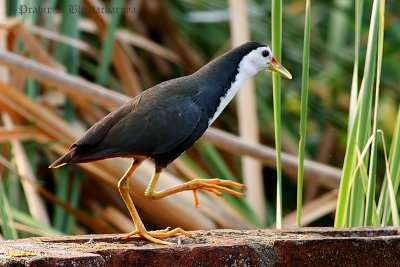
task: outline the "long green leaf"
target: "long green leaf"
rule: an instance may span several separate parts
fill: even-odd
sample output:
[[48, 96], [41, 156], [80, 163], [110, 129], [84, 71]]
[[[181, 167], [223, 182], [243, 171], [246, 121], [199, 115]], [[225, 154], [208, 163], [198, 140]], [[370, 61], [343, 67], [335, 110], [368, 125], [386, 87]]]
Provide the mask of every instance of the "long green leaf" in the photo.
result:
[[[365, 196], [367, 196], [368, 186], [368, 173], [364, 164], [361, 164], [360, 169], [360, 176], [362, 180], [363, 187]], [[379, 216], [377, 210], [376, 202], [374, 201], [373, 200], [372, 215], [372, 221], [374, 226], [379, 226], [380, 224]]]
[[[367, 139], [370, 122], [370, 114], [372, 98], [371, 93], [373, 87], [375, 63], [376, 63], [377, 33], [378, 19], [379, 17], [378, 0], [375, 0], [373, 5], [367, 49], [363, 80], [360, 91], [355, 118], [351, 129], [347, 146], [344, 164], [338, 198], [338, 202], [335, 219], [335, 227], [344, 227], [346, 208], [349, 195], [351, 173], [354, 168], [355, 156], [355, 146], [364, 147]], [[350, 213], [350, 226], [361, 225], [363, 217], [364, 196], [361, 178], [357, 175], [355, 179], [351, 196]]]
[[[47, 15], [49, 16], [44, 16], [43, 21], [43, 27], [46, 29], [50, 29], [52, 25], [53, 19], [54, 21], [54, 16]], [[49, 0], [47, 2], [47, 6], [45, 6], [51, 9], [49, 10], [55, 10], [55, 9], [57, 5], [58, 0]], [[42, 41], [42, 43], [43, 47], [48, 48], [48, 45], [49, 41], [47, 38], [43, 38]]]
[[[80, 4], [80, 0], [73, 0], [69, 1], [63, 1], [62, 6], [63, 14], [60, 29], [61, 34], [74, 39], [79, 39], [80, 35], [78, 24], [80, 17], [79, 12], [70, 12], [69, 9], [71, 5], [76, 6]], [[79, 66], [80, 58], [78, 49], [76, 48], [60, 42], [57, 46], [55, 57], [61, 63], [66, 66], [68, 73], [75, 75], [79, 74]], [[69, 167], [64, 167], [52, 173], [58, 173], [58, 179], [56, 182], [56, 196], [60, 199], [66, 202], [68, 201], [69, 183]], [[57, 205], [54, 207], [53, 220], [54, 227], [60, 231], [66, 232], [66, 222], [72, 220], [73, 216], [65, 211], [62, 207]], [[75, 108], [73, 103], [68, 99], [66, 99], [64, 110], [64, 119], [71, 124], [75, 119]], [[70, 191], [72, 195], [74, 192]]]
[[[387, 185], [390, 204], [392, 215], [393, 225], [395, 226], [399, 226], [400, 224], [399, 220], [400, 222], [399, 214], [396, 201], [395, 192], [391, 176], [390, 175], [390, 170], [388, 173]], [[389, 169], [389, 165], [387, 159], [386, 147], [384, 138], [383, 133], [383, 132], [379, 130], [380, 134], [381, 132], [383, 146], [385, 159], [386, 169]]]
[[361, 30], [362, 20], [362, 15], [364, 0], [356, 0], [355, 3], [355, 49], [354, 53], [355, 53], [354, 65], [352, 81], [350, 101], [349, 112], [348, 135], [350, 135], [350, 130], [353, 124], [354, 119], [355, 115], [355, 111], [357, 106], [358, 90], [358, 71], [359, 65], [360, 43]]
[[[364, 147], [367, 139], [370, 127], [371, 117], [372, 95], [374, 81], [376, 61], [376, 54], [378, 39], [379, 0], [375, 0], [373, 4], [369, 33], [364, 71], [363, 82], [361, 86], [359, 98], [360, 107], [360, 118], [358, 126], [357, 145], [360, 147]], [[358, 226], [362, 225], [363, 219], [363, 210], [365, 203], [361, 180], [360, 176], [356, 176], [353, 187], [353, 193], [351, 201], [350, 218], [350, 226]]]
[[[104, 84], [107, 80], [107, 70], [110, 63], [114, 42], [115, 38], [114, 37], [120, 18], [122, 12], [116, 12], [111, 15], [111, 19], [108, 25], [105, 37], [101, 51], [101, 55], [100, 62], [97, 74], [96, 81], [99, 84]], [[112, 5], [113, 9], [121, 9], [124, 4], [124, 0], [113, 0]]]
[[6, 187], [5, 188], [6, 192], [12, 192], [12, 194], [9, 194], [7, 197], [9, 204], [11, 207], [22, 208], [22, 205], [25, 204], [23, 197], [22, 198], [23, 195], [21, 183], [18, 177], [14, 172], [10, 171], [8, 171], [5, 176], [5, 180], [7, 181]]
[[4, 189], [3, 181], [1, 179], [0, 181], [0, 201], [1, 199], [0, 208], [0, 216], [1, 220], [3, 223], [1, 227], [1, 231], [4, 239], [8, 240], [9, 239], [15, 239], [17, 238], [17, 234], [14, 225], [8, 200]]
[[302, 200], [303, 178], [303, 173], [304, 157], [306, 138], [307, 113], [308, 97], [309, 70], [310, 50], [310, 1], [308, 0], [306, 2], [305, 26], [304, 33], [303, 56], [302, 81], [301, 102], [300, 129], [300, 134], [298, 168], [297, 196], [297, 226], [300, 227], [301, 225], [301, 214]]
[[[57, 172], [58, 176], [58, 179], [56, 183], [56, 196], [61, 200], [66, 202], [67, 201], [68, 191], [68, 180], [69, 182], [68, 175], [68, 168], [62, 168], [55, 170], [53, 173]], [[66, 218], [67, 215], [65, 210], [61, 207], [57, 205], [54, 208], [53, 221], [54, 227], [58, 230], [62, 232], [64, 231], [64, 229]]]
[[371, 158], [369, 174], [368, 191], [367, 196], [366, 207], [365, 222], [364, 224], [368, 226], [372, 225], [372, 219], [373, 205], [375, 197], [376, 176], [377, 154], [377, 125], [378, 115], [379, 95], [379, 91], [381, 72], [382, 59], [383, 49], [384, 25], [384, 1], [380, 1], [379, 16], [378, 46], [377, 69], [376, 90], [375, 101], [374, 114], [373, 137], [372, 145], [371, 150]]
[[[280, 132], [281, 122], [281, 106], [280, 102], [281, 100], [280, 79], [281, 79], [279, 75], [274, 73], [273, 76], [273, 95], [274, 115], [275, 137], [276, 160], [277, 182], [277, 204], [276, 211], [276, 228], [279, 229], [282, 227], [282, 181], [281, 158], [281, 136]], [[280, 63], [281, 60], [282, 29], [282, 0], [273, 0], [272, 3], [272, 48], [274, 56]]]
[[[70, 192], [69, 201], [68, 201], [71, 206], [77, 208], [78, 206], [81, 193], [82, 179], [82, 174], [79, 170], [74, 178], [73, 182], [72, 183]], [[71, 215], [66, 218], [65, 229], [64, 227], [66, 234], [71, 234], [72, 232], [73, 227], [75, 223], [75, 217]]]
[[62, 236], [65, 234], [52, 227], [44, 225], [36, 220], [31, 216], [16, 209], [11, 209], [11, 212], [14, 220], [25, 225], [30, 226], [30, 227], [39, 229], [47, 233], [47, 235], [52, 236]]
[[379, 213], [382, 214], [382, 226], [388, 225], [389, 220], [391, 212], [391, 208], [388, 191], [388, 177], [391, 177], [393, 183], [394, 189], [394, 195], [396, 195], [399, 187], [400, 181], [400, 168], [399, 164], [400, 160], [400, 106], [399, 104], [396, 122], [394, 128], [393, 138], [392, 141], [389, 158], [389, 168], [386, 169], [386, 173], [382, 187], [381, 192], [378, 208]]
[[[364, 194], [366, 196], [367, 196], [368, 186], [368, 174], [366, 168], [364, 164], [364, 159], [368, 152], [375, 136], [371, 136], [368, 140], [366, 145], [363, 150], [361, 154], [359, 154], [359, 151], [357, 147], [357, 156], [358, 160], [357, 164], [354, 169], [353, 175], [351, 180], [354, 181], [354, 179], [358, 174], [358, 170], [360, 170], [360, 176], [363, 188]], [[373, 201], [372, 218], [372, 220], [375, 226], [379, 226], [379, 217], [378, 215], [375, 201]]]
[[357, 131], [357, 127], [354, 126], [358, 124], [359, 116], [359, 111], [357, 108], [354, 120], [353, 127], [351, 127], [350, 135], [349, 136], [345, 155], [344, 164], [342, 172], [342, 176], [340, 184], [338, 196], [338, 200], [335, 217], [335, 221], [334, 226], [337, 227], [344, 227], [347, 223], [345, 225], [346, 216], [346, 212], [350, 206], [349, 198], [350, 184], [353, 167], [353, 163], [355, 159], [356, 143]]

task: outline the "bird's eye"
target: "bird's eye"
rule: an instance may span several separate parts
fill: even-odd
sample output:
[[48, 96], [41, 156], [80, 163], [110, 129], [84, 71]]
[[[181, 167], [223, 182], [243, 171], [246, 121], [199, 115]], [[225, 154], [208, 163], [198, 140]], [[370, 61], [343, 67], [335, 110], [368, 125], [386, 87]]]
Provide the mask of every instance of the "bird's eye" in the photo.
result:
[[262, 52], [262, 56], [264, 57], [268, 57], [269, 55], [269, 51], [265, 50], [263, 51]]

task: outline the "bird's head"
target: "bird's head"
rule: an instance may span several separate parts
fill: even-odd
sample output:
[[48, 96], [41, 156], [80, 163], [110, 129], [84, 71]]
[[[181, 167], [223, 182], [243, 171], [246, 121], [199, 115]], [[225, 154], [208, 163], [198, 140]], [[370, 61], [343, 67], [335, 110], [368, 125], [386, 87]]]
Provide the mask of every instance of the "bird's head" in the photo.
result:
[[276, 73], [280, 75], [285, 78], [292, 79], [292, 77], [288, 70], [287, 70], [280, 64], [278, 62], [273, 55], [271, 50], [268, 46], [259, 44], [259, 43], [252, 42], [245, 45], [251, 45], [255, 46], [254, 49], [250, 50], [242, 59], [239, 66], [240, 70], [247, 72], [252, 75], [262, 70], [271, 71]]

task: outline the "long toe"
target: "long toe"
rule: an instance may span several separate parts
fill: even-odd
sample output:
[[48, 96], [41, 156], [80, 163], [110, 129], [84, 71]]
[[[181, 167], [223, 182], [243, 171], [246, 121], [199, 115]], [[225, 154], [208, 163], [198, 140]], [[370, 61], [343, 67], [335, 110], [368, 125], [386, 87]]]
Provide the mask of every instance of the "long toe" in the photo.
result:
[[209, 184], [220, 185], [226, 185], [234, 187], [241, 189], [245, 187], [244, 186], [243, 184], [228, 180], [224, 180], [216, 178], [214, 179], [210, 179], [204, 180], [205, 182]]
[[141, 236], [140, 231], [138, 230], [134, 230], [136, 231], [133, 231], [127, 234], [120, 239], [123, 239], [124, 240], [129, 238], [130, 237], [134, 235], [138, 235]]
[[239, 183], [233, 182], [228, 180], [214, 179], [209, 179], [205, 180], [199, 179], [195, 179], [193, 183], [194, 190], [196, 190], [203, 189], [211, 192], [218, 196], [222, 196], [221, 195], [220, 191], [228, 193], [239, 197], [243, 197], [245, 195], [232, 189], [224, 187], [226, 185], [235, 187], [240, 189], [243, 188], [243, 185]]
[[180, 228], [175, 228], [175, 229], [168, 231], [163, 230], [153, 231], [149, 231], [148, 234], [153, 237], [158, 238], [167, 238], [173, 236], [177, 234], [181, 234], [186, 236], [187, 237], [191, 237], [191, 235], [187, 232]]
[[126, 239], [132, 236], [137, 234], [137, 235], [150, 241], [159, 244], [169, 245], [173, 245], [173, 243], [161, 240], [159, 239], [171, 237], [175, 235], [180, 234], [184, 235], [187, 237], [191, 237], [191, 235], [187, 232], [180, 228], [176, 228], [172, 230], [169, 230], [169, 227], [163, 230], [150, 231], [144, 230], [140, 231], [136, 230], [122, 237], [122, 239]]

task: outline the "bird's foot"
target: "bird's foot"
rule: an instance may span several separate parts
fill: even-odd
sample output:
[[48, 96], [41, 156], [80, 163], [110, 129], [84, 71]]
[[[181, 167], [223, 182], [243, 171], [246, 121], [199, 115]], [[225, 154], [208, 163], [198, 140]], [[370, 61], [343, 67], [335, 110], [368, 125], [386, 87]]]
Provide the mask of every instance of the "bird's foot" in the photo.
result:
[[218, 196], [222, 196], [222, 193], [220, 191], [228, 193], [239, 197], [243, 197], [245, 195], [244, 194], [228, 188], [222, 186], [220, 185], [225, 185], [235, 187], [239, 189], [240, 189], [244, 188], [243, 184], [238, 183], [228, 180], [223, 180], [219, 179], [215, 178], [217, 179], [196, 179], [189, 182], [188, 181], [189, 186], [193, 191], [193, 193], [195, 205], [197, 207], [199, 203], [198, 200], [196, 193], [197, 190], [202, 189], [206, 190], [213, 193]]
[[167, 238], [177, 234], [181, 234], [186, 236], [187, 237], [191, 237], [191, 235], [182, 229], [180, 228], [176, 228], [172, 230], [171, 231], [169, 226], [166, 229], [154, 231], [148, 231], [144, 229], [137, 229], [134, 231], [122, 237], [122, 239], [126, 239], [132, 236], [133, 235], [137, 235], [150, 241], [158, 244], [171, 245], [173, 245], [173, 243], [160, 240], [157, 238]]

